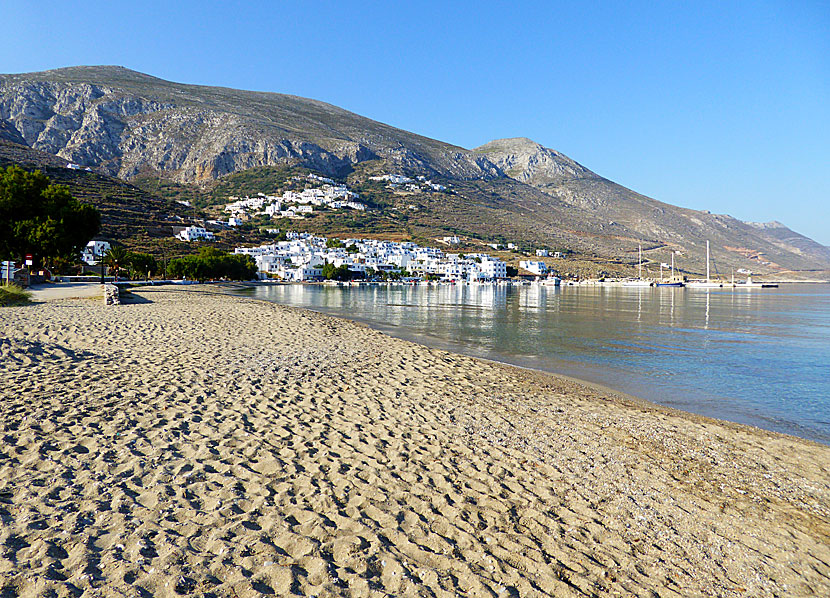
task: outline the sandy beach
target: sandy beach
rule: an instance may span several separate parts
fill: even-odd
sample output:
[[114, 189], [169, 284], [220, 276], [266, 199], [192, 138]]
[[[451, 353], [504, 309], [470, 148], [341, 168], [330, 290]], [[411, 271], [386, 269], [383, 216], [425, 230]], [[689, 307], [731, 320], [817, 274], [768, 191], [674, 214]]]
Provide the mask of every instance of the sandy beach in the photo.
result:
[[63, 299], [0, 311], [0, 596], [490, 596], [830, 596], [830, 446], [669, 410], [562, 378], [460, 356], [386, 336], [363, 325], [306, 311], [195, 289], [144, 288], [134, 291], [131, 303], [106, 307], [100, 299]]

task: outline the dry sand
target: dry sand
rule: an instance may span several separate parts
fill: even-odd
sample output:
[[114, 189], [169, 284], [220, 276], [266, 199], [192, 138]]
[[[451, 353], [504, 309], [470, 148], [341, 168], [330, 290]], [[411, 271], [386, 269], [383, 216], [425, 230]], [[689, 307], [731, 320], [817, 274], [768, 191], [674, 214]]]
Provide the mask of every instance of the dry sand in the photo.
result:
[[385, 336], [362, 325], [296, 309], [202, 292], [151, 288], [135, 292], [143, 302], [106, 308], [100, 300], [65, 300], [0, 310], [0, 596], [249, 596], [263, 594], [375, 596], [783, 596], [830, 595], [830, 447], [631, 401], [559, 378], [459, 356]]

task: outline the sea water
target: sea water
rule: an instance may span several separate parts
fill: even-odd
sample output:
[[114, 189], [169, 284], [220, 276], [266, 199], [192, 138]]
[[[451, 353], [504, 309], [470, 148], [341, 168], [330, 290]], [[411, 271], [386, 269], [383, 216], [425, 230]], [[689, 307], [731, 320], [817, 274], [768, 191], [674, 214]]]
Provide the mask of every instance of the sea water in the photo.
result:
[[774, 289], [716, 289], [611, 287], [606, 286], [372, 285], [337, 287], [325, 285], [262, 285], [250, 291], [254, 297], [362, 321], [387, 333], [444, 349], [584, 379], [670, 407], [830, 443], [830, 285], [793, 284]]

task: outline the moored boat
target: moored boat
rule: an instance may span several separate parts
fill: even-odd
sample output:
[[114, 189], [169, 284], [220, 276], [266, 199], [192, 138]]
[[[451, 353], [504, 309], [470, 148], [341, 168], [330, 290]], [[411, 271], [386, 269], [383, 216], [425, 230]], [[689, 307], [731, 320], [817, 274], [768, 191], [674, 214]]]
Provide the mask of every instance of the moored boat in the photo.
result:
[[693, 288], [721, 288], [724, 284], [720, 282], [712, 281], [710, 277], [710, 243], [708, 239], [706, 242], [706, 280], [696, 280], [687, 282], [686, 286]]
[[650, 280], [643, 279], [641, 275], [642, 265], [642, 247], [640, 243], [638, 246], [638, 277], [635, 279], [631, 279], [622, 281], [621, 285], [625, 287], [651, 287], [654, 283]]
[[661, 267], [661, 280], [655, 282], [655, 286], [660, 287], [684, 287], [685, 283], [679, 278], [675, 276], [675, 263], [674, 250], [672, 250], [671, 257], [672, 257], [671, 264], [671, 277], [667, 280], [662, 280], [662, 264]]

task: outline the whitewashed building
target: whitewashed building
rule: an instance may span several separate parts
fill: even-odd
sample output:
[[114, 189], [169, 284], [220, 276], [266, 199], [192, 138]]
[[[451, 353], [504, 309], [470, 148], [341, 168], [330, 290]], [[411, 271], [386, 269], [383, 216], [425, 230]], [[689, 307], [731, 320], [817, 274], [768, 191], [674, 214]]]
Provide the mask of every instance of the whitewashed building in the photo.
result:
[[97, 265], [98, 261], [105, 253], [111, 249], [110, 243], [106, 241], [97, 241], [93, 240], [88, 243], [81, 253], [81, 260], [89, 265]]
[[530, 272], [539, 276], [545, 276], [548, 272], [548, 268], [544, 261], [540, 261], [526, 260], [522, 260], [519, 265], [522, 268]]
[[215, 236], [213, 232], [208, 231], [202, 227], [194, 226], [188, 226], [174, 236], [183, 241], [191, 242], [196, 240], [213, 241], [215, 240]]

